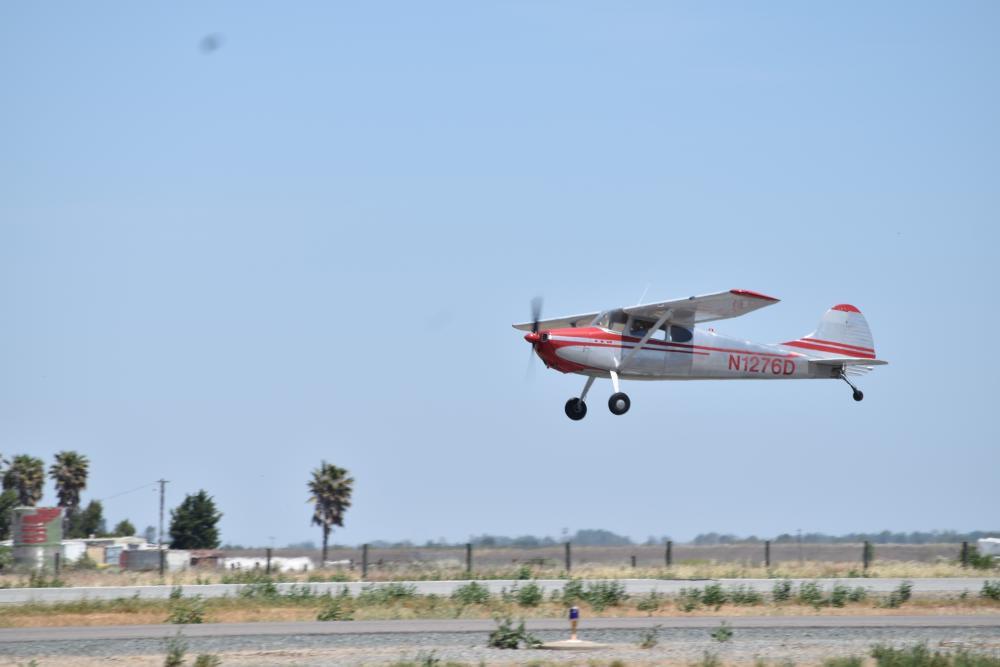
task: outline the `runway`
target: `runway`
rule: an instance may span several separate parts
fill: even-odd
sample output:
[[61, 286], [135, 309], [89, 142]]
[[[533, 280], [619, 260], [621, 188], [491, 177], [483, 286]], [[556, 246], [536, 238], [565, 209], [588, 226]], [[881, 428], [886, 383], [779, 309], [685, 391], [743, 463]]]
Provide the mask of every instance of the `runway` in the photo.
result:
[[[157, 639], [174, 636], [180, 628], [187, 637], [225, 637], [297, 635], [418, 634], [453, 633], [485, 633], [497, 626], [489, 619], [420, 619], [415, 620], [343, 621], [336, 622], [232, 623], [185, 625], [138, 625], [67, 627], [0, 628], [0, 643], [40, 641]], [[581, 630], [637, 630], [659, 626], [666, 629], [716, 628], [723, 619], [734, 628], [791, 629], [826, 628], [949, 628], [1000, 627], [1000, 614], [983, 615], [927, 615], [749, 616], [722, 617], [693, 616], [608, 618], [585, 619], [581, 624]], [[525, 624], [530, 631], [559, 631], [568, 627], [564, 619], [528, 619]]]

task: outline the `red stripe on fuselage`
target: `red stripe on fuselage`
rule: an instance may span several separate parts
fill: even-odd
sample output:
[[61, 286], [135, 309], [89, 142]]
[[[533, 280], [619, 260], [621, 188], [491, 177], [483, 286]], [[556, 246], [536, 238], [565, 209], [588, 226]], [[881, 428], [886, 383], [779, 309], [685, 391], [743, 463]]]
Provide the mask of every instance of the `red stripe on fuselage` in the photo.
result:
[[859, 346], [833, 341], [811, 338], [803, 338], [799, 341], [806, 342], [812, 342], [820, 344], [837, 346], [840, 347], [855, 349], [872, 353], [876, 351], [872, 348], [870, 348]]
[[855, 350], [850, 350], [841, 348], [837, 348], [827, 345], [821, 345], [798, 341], [784, 343], [784, 345], [789, 346], [835, 353], [857, 358], [875, 359], [874, 354], [865, 353]]

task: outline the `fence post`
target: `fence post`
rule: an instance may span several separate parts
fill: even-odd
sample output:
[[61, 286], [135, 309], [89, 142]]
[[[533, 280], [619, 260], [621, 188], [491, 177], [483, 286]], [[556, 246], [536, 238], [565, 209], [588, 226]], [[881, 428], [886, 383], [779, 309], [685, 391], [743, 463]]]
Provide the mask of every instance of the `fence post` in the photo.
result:
[[969, 563], [969, 546], [967, 540], [962, 542], [961, 550], [960, 559], [962, 567], [968, 567]]
[[666, 543], [665, 554], [665, 559], [666, 567], [669, 568], [672, 566], [672, 541], [668, 540]]
[[570, 573], [571, 567], [571, 543], [566, 541], [565, 546], [565, 570]]
[[54, 572], [57, 577], [60, 574], [61, 564], [61, 553], [58, 551], [54, 553]]
[[272, 547], [268, 547], [266, 550], [266, 574], [270, 575], [271, 571]]
[[471, 576], [473, 568], [473, 548], [471, 543], [466, 543], [466, 569], [467, 573]]
[[765, 567], [770, 570], [771, 564], [771, 544], [770, 540], [766, 540], [764, 546], [764, 557]]
[[873, 548], [869, 540], [864, 542], [862, 558], [863, 556], [863, 568], [866, 572], [869, 568], [870, 563], [873, 557]]
[[367, 543], [362, 545], [362, 579], [366, 579], [368, 571], [368, 552], [369, 546]]
[[631, 557], [631, 567], [634, 568], [636, 567], [636, 555], [633, 554]]

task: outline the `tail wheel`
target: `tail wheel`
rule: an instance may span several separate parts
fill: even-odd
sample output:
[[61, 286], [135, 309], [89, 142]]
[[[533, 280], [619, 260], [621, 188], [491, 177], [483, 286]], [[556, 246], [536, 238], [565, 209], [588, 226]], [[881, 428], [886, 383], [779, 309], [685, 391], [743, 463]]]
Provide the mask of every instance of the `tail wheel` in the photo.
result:
[[587, 407], [585, 402], [578, 398], [575, 397], [568, 400], [565, 405], [565, 414], [572, 420], [577, 421], [583, 419], [586, 415], [587, 411]]
[[864, 396], [862, 391], [855, 389], [853, 392], [853, 399], [858, 402], [862, 401]]
[[618, 392], [612, 395], [609, 400], [608, 405], [611, 412], [616, 415], [623, 415], [630, 409], [630, 400], [626, 393]]

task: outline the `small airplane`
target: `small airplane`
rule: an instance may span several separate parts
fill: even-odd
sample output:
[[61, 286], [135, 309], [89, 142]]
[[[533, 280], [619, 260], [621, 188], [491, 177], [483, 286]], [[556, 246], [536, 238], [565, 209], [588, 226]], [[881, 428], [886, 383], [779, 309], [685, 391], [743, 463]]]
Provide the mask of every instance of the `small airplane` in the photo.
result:
[[607, 404], [614, 415], [623, 415], [630, 409], [630, 398], [620, 390], [620, 380], [771, 379], [842, 379], [852, 388], [854, 401], [862, 401], [863, 393], [847, 377], [867, 373], [875, 366], [889, 363], [876, 358], [873, 339], [866, 320], [857, 308], [848, 304], [835, 305], [824, 314], [815, 332], [781, 344], [759, 344], [718, 335], [713, 329], [698, 329], [693, 325], [742, 316], [780, 300], [749, 290], [734, 289], [723, 292], [545, 320], [540, 319], [541, 303], [537, 298], [532, 305], [533, 321], [512, 325], [516, 329], [529, 332], [524, 337], [547, 367], [587, 377], [581, 396], [568, 399], [564, 411], [571, 420], [581, 420], [587, 413], [586, 397], [596, 378], [611, 378], [613, 392]]

